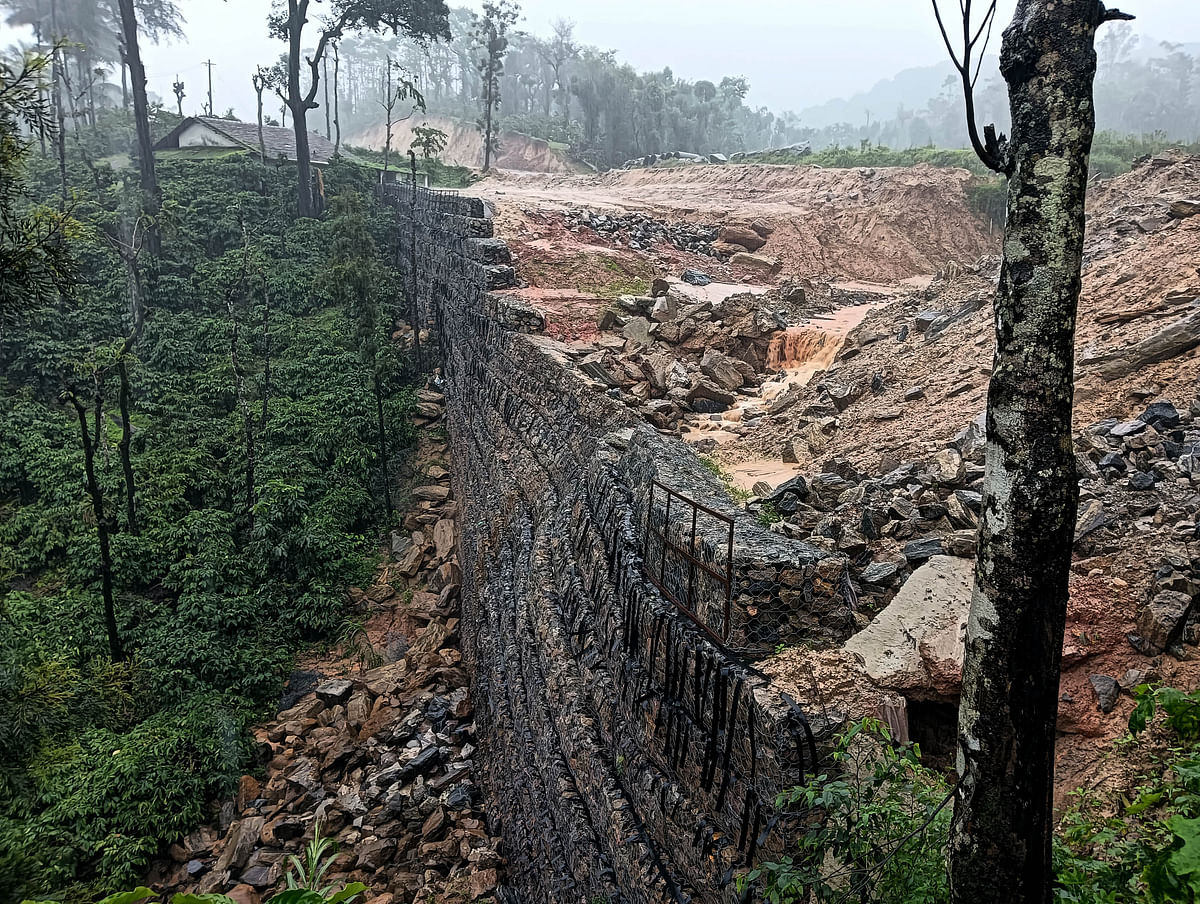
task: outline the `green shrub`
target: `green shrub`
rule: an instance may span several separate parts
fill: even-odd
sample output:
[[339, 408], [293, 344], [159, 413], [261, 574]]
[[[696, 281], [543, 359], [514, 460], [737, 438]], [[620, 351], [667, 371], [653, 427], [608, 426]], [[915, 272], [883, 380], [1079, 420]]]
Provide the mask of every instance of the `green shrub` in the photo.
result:
[[776, 862], [761, 864], [739, 878], [739, 890], [754, 886], [766, 904], [868, 900], [885, 904], [937, 904], [948, 899], [945, 852], [949, 826], [951, 790], [942, 775], [921, 765], [919, 747], [914, 744], [894, 744], [885, 725], [873, 719], [853, 723], [837, 737], [830, 772], [780, 795], [776, 805], [799, 819], [795, 853]]
[[1116, 749], [1115, 754], [1141, 765], [1132, 787], [1105, 793], [1080, 789], [1072, 793], [1073, 804], [1063, 818], [1055, 848], [1056, 897], [1065, 904], [1157, 904], [1161, 902], [1195, 902], [1200, 894], [1200, 752], [1195, 744], [1200, 738], [1200, 692], [1187, 693], [1174, 689], [1143, 686], [1134, 690], [1139, 702], [1130, 719], [1130, 735]]

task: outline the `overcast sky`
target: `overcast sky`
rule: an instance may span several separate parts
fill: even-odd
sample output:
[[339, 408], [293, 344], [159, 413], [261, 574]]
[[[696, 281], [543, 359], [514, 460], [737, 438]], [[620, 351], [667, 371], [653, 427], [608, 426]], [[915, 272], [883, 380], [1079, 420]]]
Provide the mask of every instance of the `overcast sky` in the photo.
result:
[[[562, 16], [575, 21], [578, 40], [617, 52], [639, 70], [671, 66], [678, 76], [691, 79], [744, 74], [752, 84], [751, 102], [777, 111], [799, 109], [863, 90], [903, 68], [937, 62], [944, 54], [928, 0], [594, 0], [524, 0], [522, 29], [547, 35], [551, 21]], [[177, 73], [187, 85], [185, 112], [199, 112], [206, 89], [205, 59], [213, 60], [214, 106], [221, 112], [232, 105], [243, 118], [253, 118], [254, 98], [249, 79], [255, 65], [276, 59], [285, 47], [267, 37], [265, 20], [271, 0], [177, 0], [187, 18], [187, 40], [147, 49], [145, 56], [151, 90], [172, 101], [171, 85]], [[1200, 0], [1126, 0], [1119, 5], [1138, 16], [1136, 28], [1147, 35], [1179, 42], [1200, 42]], [[1000, 0], [1000, 18], [1006, 23], [1016, 0]], [[463, 3], [450, 3], [478, 8], [479, 0]]]

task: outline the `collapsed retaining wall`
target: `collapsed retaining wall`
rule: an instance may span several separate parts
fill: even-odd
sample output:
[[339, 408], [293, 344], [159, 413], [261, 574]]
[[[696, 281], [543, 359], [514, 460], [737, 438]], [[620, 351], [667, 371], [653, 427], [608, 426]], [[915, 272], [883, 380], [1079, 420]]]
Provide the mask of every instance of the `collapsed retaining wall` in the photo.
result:
[[538, 335], [540, 315], [501, 293], [515, 281], [507, 246], [492, 237], [491, 220], [480, 200], [393, 185], [384, 196], [397, 208], [400, 258], [417, 296], [418, 319], [432, 325], [444, 378], [456, 495], [460, 501], [464, 650], [473, 667], [479, 749], [490, 812], [505, 842], [510, 887], [527, 903], [732, 901], [734, 871], [781, 844], [773, 802], [779, 790], [804, 780], [827, 722], [779, 697], [744, 658], [732, 654], [664, 600], [642, 570], [651, 481], [657, 481], [734, 518], [735, 621], [744, 635], [757, 610], [741, 591], [750, 585], [787, 600], [789, 614], [758, 639], [841, 639], [849, 630], [844, 560], [770, 534], [730, 503], [719, 484], [682, 442], [660, 435], [585, 378], [555, 343]]

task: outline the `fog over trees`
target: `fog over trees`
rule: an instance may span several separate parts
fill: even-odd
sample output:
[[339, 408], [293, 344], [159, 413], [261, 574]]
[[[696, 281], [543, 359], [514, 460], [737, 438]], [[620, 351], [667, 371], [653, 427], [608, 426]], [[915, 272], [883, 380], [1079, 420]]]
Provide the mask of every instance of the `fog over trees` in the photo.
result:
[[[663, 45], [661, 68], [642, 72], [624, 60], [621, 50], [593, 46], [568, 17], [541, 24], [522, 18], [509, 34], [496, 117], [500, 131], [515, 131], [565, 144], [580, 158], [598, 166], [618, 165], [636, 156], [679, 150], [699, 154], [730, 154], [808, 143], [812, 148], [878, 146], [900, 149], [920, 147], [966, 147], [967, 139], [958, 110], [958, 85], [942, 66], [906, 70], [849, 99], [776, 110], [754, 102], [757, 86], [740, 73], [716, 70], [694, 79], [680, 77], [672, 65], [697, 66], [687, 46]], [[450, 9], [450, 41], [424, 42], [409, 37], [347, 31], [338, 46], [340, 62], [335, 96], [328, 71], [314, 103], [339, 106], [341, 134], [348, 143], [382, 124], [390, 58], [423, 94], [429, 112], [472, 123], [481, 118], [484, 92], [475, 11], [461, 7]], [[1124, 24], [1109, 31], [1100, 41], [1096, 99], [1098, 130], [1188, 143], [1200, 138], [1200, 62], [1195, 45], [1147, 39]], [[72, 42], [62, 53], [71, 83], [68, 125], [94, 124], [97, 110], [128, 103], [129, 91], [119, 73], [119, 49], [111, 13], [80, 0], [59, 0], [53, 7], [57, 25], [51, 25], [51, 4], [37, 0], [8, 0], [6, 19], [28, 46], [46, 40], [55, 28]], [[1008, 128], [1007, 96], [994, 59], [988, 59], [976, 93], [980, 116]], [[150, 41], [182, 37], [182, 21], [175, 3], [141, 3]], [[235, 95], [228, 86], [235, 73], [220, 71], [216, 112], [253, 120], [251, 76]], [[205, 100], [204, 69], [179, 83], [193, 107]], [[290, 121], [292, 115], [268, 92], [267, 122]], [[799, 100], [827, 89], [799, 82], [792, 93]], [[311, 116], [311, 127], [322, 132], [331, 118], [320, 111]], [[162, 105], [174, 109], [177, 99], [159, 92]], [[151, 72], [151, 89], [163, 77]], [[188, 52], [205, 53], [197, 43]]]

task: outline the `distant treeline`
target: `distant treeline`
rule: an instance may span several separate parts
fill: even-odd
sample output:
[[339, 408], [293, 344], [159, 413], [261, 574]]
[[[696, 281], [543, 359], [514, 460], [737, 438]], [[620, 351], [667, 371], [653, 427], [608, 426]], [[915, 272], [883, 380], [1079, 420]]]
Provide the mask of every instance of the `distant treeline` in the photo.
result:
[[[501, 128], [545, 138], [571, 148], [575, 155], [598, 166], [616, 165], [636, 156], [673, 150], [701, 153], [729, 153], [782, 146], [801, 140], [800, 124], [794, 115], [776, 116], [764, 107], [753, 108], [746, 103], [750, 83], [737, 75], [693, 82], [675, 77], [670, 68], [642, 74], [617, 59], [615, 51], [604, 51], [576, 42], [571, 23], [560, 19], [547, 38], [524, 32], [511, 32], [501, 80]], [[451, 11], [451, 42], [426, 45], [371, 35], [349, 37], [341, 42], [338, 92], [343, 135], [350, 136], [382, 122], [381, 99], [386, 89], [386, 68], [389, 57], [414, 75], [430, 112], [474, 121], [481, 113], [478, 55], [469, 9]]]
[[[1097, 42], [1098, 70], [1094, 91], [1098, 128], [1106, 134], [1098, 144], [1099, 157], [1093, 156], [1093, 170], [1112, 171], [1126, 170], [1131, 159], [1170, 144], [1190, 145], [1200, 141], [1200, 60], [1167, 41], [1154, 48], [1139, 48], [1139, 38], [1128, 24], [1107, 27]], [[901, 106], [889, 115], [864, 116], [861, 122], [843, 123], [818, 129], [800, 127], [796, 132], [816, 150], [833, 147], [856, 148], [866, 145], [896, 148], [960, 148], [968, 146], [960, 84], [951, 77], [940, 94], [912, 110]], [[1004, 132], [1010, 127], [1007, 88], [998, 74], [979, 84], [975, 96], [980, 123], [995, 123]]]
[[[903, 149], [966, 147], [961, 89], [953, 83], [919, 108], [900, 108], [887, 115], [815, 129], [807, 126], [791, 110], [780, 114], [746, 104], [750, 85], [740, 76], [690, 82], [674, 76], [670, 68], [640, 74], [614, 54], [575, 42], [571, 22], [559, 21], [547, 38], [523, 32], [512, 34], [501, 81], [501, 126], [567, 145], [577, 156], [599, 166], [614, 166], [643, 155], [678, 150], [703, 154], [749, 152], [807, 144], [813, 149], [881, 147]], [[1095, 95], [1099, 128], [1111, 133], [1096, 162], [1102, 171], [1121, 171], [1137, 155], [1173, 143], [1191, 143], [1200, 139], [1200, 62], [1177, 46], [1165, 43], [1150, 53], [1137, 53], [1138, 38], [1127, 25], [1108, 29], [1099, 43], [1100, 66]], [[480, 83], [470, 10], [456, 9], [451, 14], [452, 41], [423, 47], [414, 42], [367, 35], [342, 41], [339, 88], [344, 135], [380, 123], [387, 59], [396, 60], [416, 77], [430, 111], [472, 121], [480, 115]], [[1008, 129], [1008, 103], [1005, 85], [998, 75], [980, 84], [976, 97], [980, 120]]]

